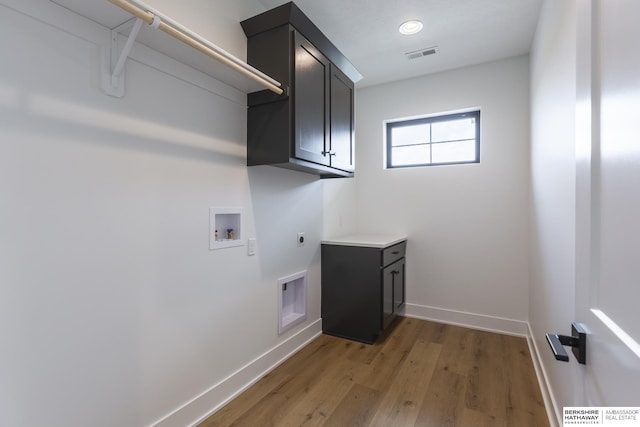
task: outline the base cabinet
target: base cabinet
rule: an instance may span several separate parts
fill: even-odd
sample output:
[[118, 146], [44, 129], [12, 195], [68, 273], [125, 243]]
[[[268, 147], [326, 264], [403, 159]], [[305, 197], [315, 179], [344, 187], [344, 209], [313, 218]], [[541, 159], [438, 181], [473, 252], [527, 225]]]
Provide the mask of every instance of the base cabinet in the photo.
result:
[[322, 305], [321, 310], [324, 333], [367, 343], [373, 343], [394, 320], [405, 301], [405, 261], [406, 241], [384, 248], [322, 244], [321, 254], [322, 260]]

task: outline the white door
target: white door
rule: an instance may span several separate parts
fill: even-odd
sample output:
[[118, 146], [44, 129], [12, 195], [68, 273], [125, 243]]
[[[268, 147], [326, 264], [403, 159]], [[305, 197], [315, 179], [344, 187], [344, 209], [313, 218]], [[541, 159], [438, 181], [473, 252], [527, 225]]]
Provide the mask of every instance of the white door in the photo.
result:
[[584, 406], [640, 406], [640, 26], [640, 0], [578, 0], [577, 90], [577, 162], [576, 307], [577, 321], [587, 328], [587, 360], [577, 393], [583, 393]]

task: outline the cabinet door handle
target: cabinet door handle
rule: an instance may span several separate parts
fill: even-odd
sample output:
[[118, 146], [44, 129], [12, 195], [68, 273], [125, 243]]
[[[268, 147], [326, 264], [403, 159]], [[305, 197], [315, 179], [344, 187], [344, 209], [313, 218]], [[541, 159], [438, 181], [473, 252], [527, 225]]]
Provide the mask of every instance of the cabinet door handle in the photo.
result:
[[393, 251], [392, 254], [395, 255], [399, 254], [401, 252], [397, 251]]
[[336, 154], [336, 152], [328, 151], [322, 151], [322, 155], [324, 156], [328, 155], [331, 156], [335, 156]]

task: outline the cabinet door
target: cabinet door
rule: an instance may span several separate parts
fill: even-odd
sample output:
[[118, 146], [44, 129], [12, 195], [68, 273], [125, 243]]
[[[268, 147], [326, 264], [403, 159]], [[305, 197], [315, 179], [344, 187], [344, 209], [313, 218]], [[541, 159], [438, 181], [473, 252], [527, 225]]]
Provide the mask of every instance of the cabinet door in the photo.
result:
[[340, 169], [347, 171], [354, 171], [354, 84], [348, 77], [332, 64], [331, 66], [330, 99], [330, 148], [331, 166]]
[[310, 42], [297, 32], [294, 32], [295, 47], [294, 52], [294, 119], [295, 123], [294, 146], [294, 157], [305, 160], [325, 165], [330, 165], [329, 147], [328, 138], [330, 129], [329, 124], [329, 81], [330, 63]]
[[405, 302], [405, 264], [404, 259], [399, 261], [391, 266], [394, 267], [393, 280], [393, 301], [394, 313], [396, 313], [399, 309]]
[[394, 295], [393, 286], [395, 272], [393, 264], [383, 269], [382, 288], [382, 329], [384, 329], [390, 324], [393, 319], [394, 309], [393, 299]]

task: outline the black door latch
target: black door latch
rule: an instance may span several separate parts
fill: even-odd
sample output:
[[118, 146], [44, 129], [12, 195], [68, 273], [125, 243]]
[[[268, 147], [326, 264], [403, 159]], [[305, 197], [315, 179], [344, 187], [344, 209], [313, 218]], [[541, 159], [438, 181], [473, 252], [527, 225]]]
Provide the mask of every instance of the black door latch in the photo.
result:
[[568, 346], [572, 347], [572, 351], [578, 362], [582, 364], [586, 364], [586, 331], [582, 325], [574, 322], [572, 325], [572, 335], [569, 336], [546, 333], [546, 338], [550, 346], [556, 360], [568, 362], [569, 358], [567, 353], [563, 346]]

